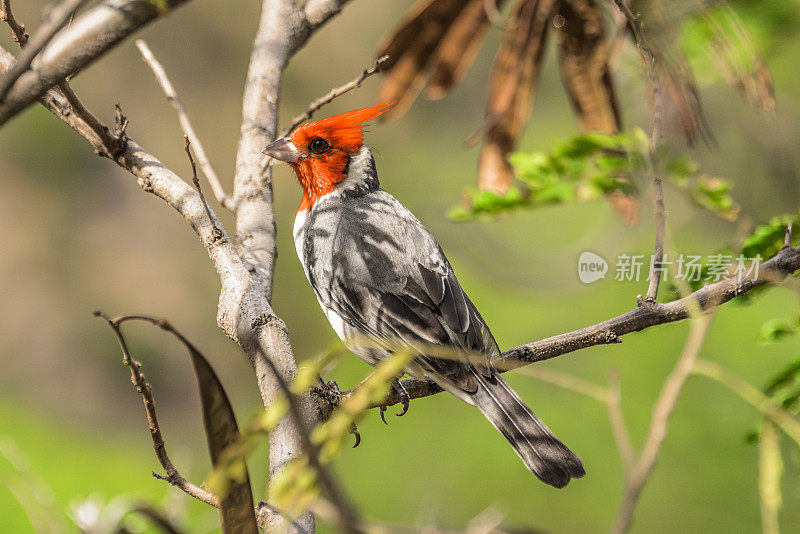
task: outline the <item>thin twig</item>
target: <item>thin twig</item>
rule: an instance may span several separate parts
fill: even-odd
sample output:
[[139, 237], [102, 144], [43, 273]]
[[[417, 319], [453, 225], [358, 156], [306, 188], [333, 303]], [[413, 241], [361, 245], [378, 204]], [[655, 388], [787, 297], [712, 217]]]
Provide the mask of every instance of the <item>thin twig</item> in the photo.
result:
[[[29, 70], [34, 59], [37, 55], [50, 41], [53, 37], [69, 20], [74, 13], [87, 0], [66, 0], [50, 11], [48, 19], [34, 34], [27, 42], [19, 55], [15, 64], [0, 80], [0, 103], [4, 99], [6, 94], [20, 76]], [[5, 8], [10, 14], [10, 0], [4, 0]]]
[[389, 55], [384, 55], [376, 60], [373, 66], [368, 69], [363, 70], [361, 74], [352, 80], [340, 86], [333, 89], [323, 96], [313, 101], [303, 113], [293, 118], [290, 126], [283, 131], [279, 137], [284, 137], [288, 135], [298, 127], [302, 123], [310, 119], [316, 111], [336, 98], [348, 92], [361, 86], [364, 80], [377, 73], [381, 72], [385, 63], [389, 61]]
[[93, 314], [105, 320], [112, 329], [122, 350], [124, 364], [130, 367], [131, 375], [131, 380], [137, 390], [141, 394], [147, 416], [151, 438], [158, 461], [166, 472], [166, 476], [159, 475], [154, 472], [152, 476], [166, 481], [193, 497], [205, 503], [218, 508], [220, 504], [219, 498], [208, 491], [188, 481], [182, 477], [168, 456], [158, 422], [152, 389], [141, 370], [141, 364], [131, 356], [126, 339], [121, 330], [120, 325], [123, 321], [140, 316], [123, 316], [112, 318], [102, 312], [98, 311]]
[[0, 0], [0, 21], [6, 22], [10, 27], [14, 41], [21, 47], [27, 43], [29, 37], [25, 30], [24, 24], [18, 22], [14, 16], [11, 6], [11, 0]]
[[611, 530], [612, 533], [621, 534], [629, 531], [633, 518], [633, 513], [642, 490], [657, 461], [664, 440], [666, 436], [670, 417], [677, 403], [680, 394], [688, 378], [692, 373], [697, 358], [706, 336], [711, 320], [711, 315], [697, 315], [693, 320], [689, 337], [675, 367], [667, 379], [655, 406], [649, 430], [643, 446], [642, 451], [626, 478], [624, 494], [614, 525]]
[[608, 394], [606, 402], [606, 406], [611, 427], [621, 458], [626, 478], [627, 478], [634, 464], [635, 459], [635, 455], [630, 437], [625, 422], [621, 406], [620, 381], [619, 371], [613, 368], [608, 370], [607, 378], [608, 382]]
[[97, 154], [112, 159], [116, 158], [124, 147], [123, 143], [109, 131], [109, 130], [80, 100], [74, 92], [66, 80], [57, 86], [69, 104], [74, 114], [84, 121], [97, 137], [97, 141], [102, 148], [96, 148]]
[[217, 240], [222, 238], [224, 234], [216, 225], [214, 217], [202, 191], [197, 174], [197, 170], [195, 162], [190, 149], [190, 139], [188, 134], [184, 134], [184, 149], [191, 165], [192, 170], [193, 182], [202, 202], [211, 224], [213, 228], [212, 233], [213, 239]]
[[630, 6], [630, 0], [614, 0], [615, 4], [625, 16], [634, 35], [649, 75], [654, 102], [652, 133], [650, 137], [650, 160], [653, 176], [655, 212], [655, 237], [653, 261], [653, 270], [645, 299], [649, 302], [655, 302], [661, 278], [665, 233], [665, 209], [663, 195], [663, 186], [657, 159], [657, 150], [661, 141], [663, 112], [663, 92], [657, 66], [656, 57], [645, 38], [643, 26], [640, 13], [634, 14]]
[[148, 65], [167, 99], [175, 110], [181, 127], [190, 140], [196, 152], [201, 170], [206, 177], [218, 202], [232, 212], [236, 212], [232, 202], [224, 190], [217, 174], [213, 168], [202, 144], [193, 127], [186, 111], [174, 87], [168, 77], [164, 68], [154, 55], [145, 41], [141, 39], [136, 39], [135, 44], [141, 54], [144, 61]]

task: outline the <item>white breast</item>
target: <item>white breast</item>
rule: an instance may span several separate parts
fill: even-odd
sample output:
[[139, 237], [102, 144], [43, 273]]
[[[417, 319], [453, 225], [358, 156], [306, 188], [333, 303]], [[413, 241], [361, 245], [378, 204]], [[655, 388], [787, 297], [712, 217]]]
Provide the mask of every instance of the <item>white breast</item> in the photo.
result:
[[296, 252], [305, 272], [306, 267], [303, 252], [304, 228], [308, 215], [308, 209], [297, 212], [293, 228], [293, 236]]
[[[293, 230], [293, 237], [297, 254], [307, 278], [310, 281], [308, 274], [308, 270], [303, 252], [305, 233], [305, 223], [308, 217], [308, 210], [301, 210], [296, 215]], [[343, 341], [345, 340], [344, 327], [344, 321], [336, 312], [325, 306], [319, 298], [317, 299], [331, 326], [339, 338]]]

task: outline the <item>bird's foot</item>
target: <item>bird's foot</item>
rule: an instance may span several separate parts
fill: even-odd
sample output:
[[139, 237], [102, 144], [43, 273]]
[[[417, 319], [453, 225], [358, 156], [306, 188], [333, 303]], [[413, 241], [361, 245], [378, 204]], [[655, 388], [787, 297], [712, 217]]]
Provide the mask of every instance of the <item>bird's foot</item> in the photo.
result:
[[[410, 405], [410, 396], [398, 378], [392, 382], [392, 388], [397, 394], [399, 396], [402, 407], [401, 411], [395, 414], [397, 416], [403, 416], [408, 412]], [[379, 408], [380, 417], [384, 424], [388, 425], [388, 422], [385, 417], [385, 414], [388, 408], [388, 405], [381, 405]]]
[[392, 385], [393, 389], [397, 391], [401, 399], [401, 402], [403, 407], [401, 411], [395, 414], [397, 416], [404, 416], [408, 412], [410, 405], [410, 397], [408, 393], [402, 384], [399, 380], [395, 380]]
[[321, 377], [318, 377], [318, 385], [312, 388], [310, 392], [312, 396], [316, 396], [321, 402], [318, 403], [321, 411], [321, 417], [323, 421], [328, 419], [343, 400], [343, 393], [335, 381], [330, 381], [326, 383]]
[[[410, 405], [410, 397], [409, 395], [400, 381], [396, 379], [392, 383], [392, 387], [397, 393], [400, 398], [400, 401], [403, 407], [401, 411], [395, 414], [397, 416], [403, 416], [408, 412]], [[379, 407], [380, 412], [380, 416], [383, 422], [388, 425], [388, 423], [385, 418], [385, 413], [387, 410], [386, 404]]]

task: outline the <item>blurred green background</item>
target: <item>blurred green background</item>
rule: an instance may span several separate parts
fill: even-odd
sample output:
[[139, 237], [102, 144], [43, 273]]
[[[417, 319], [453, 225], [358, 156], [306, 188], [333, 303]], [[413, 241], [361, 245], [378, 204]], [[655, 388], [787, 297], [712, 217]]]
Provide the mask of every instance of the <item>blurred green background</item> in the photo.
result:
[[[202, 248], [184, 221], [110, 162], [93, 156], [86, 143], [43, 109], [34, 106], [0, 130], [0, 300], [0, 532], [28, 532], [46, 518], [40, 510], [26, 484], [32, 480], [60, 530], [76, 530], [66, 515], [88, 499], [100, 503], [147, 500], [173, 512], [191, 532], [214, 531], [218, 514], [150, 476], [158, 471], [140, 400], [132, 387], [110, 330], [90, 312], [142, 312], [166, 317], [204, 351], [227, 387], [241, 423], [257, 411], [261, 401], [247, 360], [215, 326], [219, 282]], [[638, 227], [627, 228], [605, 203], [537, 209], [487, 222], [453, 223], [445, 215], [464, 189], [474, 183], [477, 149], [463, 149], [463, 138], [481, 124], [487, 79], [499, 34], [495, 27], [468, 78], [443, 102], [420, 101], [400, 120], [372, 125], [366, 142], [375, 149], [382, 184], [412, 210], [437, 237], [500, 344], [506, 348], [591, 324], [629, 310], [646, 285], [607, 279], [588, 286], [577, 281], [576, 266], [579, 253], [590, 249], [613, 261], [619, 253], [650, 254], [653, 233], [648, 198]], [[409, 414], [384, 426], [375, 412], [360, 425], [363, 443], [337, 461], [336, 470], [365, 517], [398, 524], [461, 528], [488, 507], [500, 511], [507, 526], [528, 526], [544, 532], [596, 532], [610, 528], [622, 491], [622, 468], [603, 406], [592, 400], [518, 374], [508, 379], [561, 439], [582, 457], [589, 475], [559, 491], [539, 483], [475, 410], [444, 394], [413, 402]], [[756, 412], [718, 384], [692, 377], [680, 398], [663, 450], [635, 515], [634, 532], [750, 532], [760, 530], [756, 447], [745, 442], [745, 435], [759, 420]], [[768, 115], [752, 108], [717, 77], [703, 71], [701, 94], [718, 147], [698, 146], [691, 153], [707, 172], [730, 179], [744, 215], [757, 222], [800, 205], [800, 77], [800, 42], [761, 31], [764, 20], [751, 17], [754, 2], [742, 2], [739, 11], [758, 36], [770, 37], [764, 49], [775, 79], [778, 112]], [[230, 191], [239, 126], [242, 88], [259, 9], [257, 0], [231, 3], [196, 0], [141, 33], [169, 73], [224, 184]], [[300, 52], [287, 71], [280, 108], [284, 125], [313, 99], [371, 65], [374, 47], [412, 2], [406, 0], [354, 1]], [[109, 123], [118, 102], [130, 119], [129, 134], [184, 177], [190, 176], [177, 119], [129, 40], [75, 78], [72, 85], [90, 108]], [[609, 367], [620, 369], [624, 412], [636, 446], [645, 436], [654, 402], [685, 341], [689, 324], [679, 323], [628, 336], [622, 345], [592, 348], [541, 364], [604, 385]], [[209, 470], [193, 373], [181, 348], [169, 336], [141, 324], [129, 328], [135, 354], [153, 385], [168, 450], [181, 471], [199, 483]], [[747, 306], [726, 305], [715, 318], [702, 354], [759, 386], [800, 352], [798, 339], [762, 347], [756, 338], [764, 320], [797, 316], [796, 296], [777, 288]], [[273, 307], [289, 326], [295, 352], [301, 359], [324, 351], [335, 341], [295, 258], [290, 229], [301, 191], [288, 167], [278, 167], [274, 175], [279, 247]], [[551, 49], [545, 62], [534, 110], [521, 149], [544, 149], [577, 131]], [[695, 210], [679, 194], [667, 189], [668, 228], [679, 252], [706, 255], [734, 240], [738, 225]], [[626, 125], [649, 128], [649, 112], [636, 53], [629, 47], [615, 76]], [[788, 532], [800, 524], [800, 472], [797, 449], [785, 440], [784, 507], [780, 521]], [[322, 110], [324, 115], [373, 104], [378, 81], [374, 79]], [[349, 389], [369, 370], [349, 355], [330, 377]], [[35, 30], [44, 1], [16, 2], [16, 16]], [[249, 460], [255, 495], [264, 497], [264, 450]], [[15, 51], [6, 28], [0, 28], [0, 44]], [[227, 212], [217, 209], [230, 231], [234, 224]]]

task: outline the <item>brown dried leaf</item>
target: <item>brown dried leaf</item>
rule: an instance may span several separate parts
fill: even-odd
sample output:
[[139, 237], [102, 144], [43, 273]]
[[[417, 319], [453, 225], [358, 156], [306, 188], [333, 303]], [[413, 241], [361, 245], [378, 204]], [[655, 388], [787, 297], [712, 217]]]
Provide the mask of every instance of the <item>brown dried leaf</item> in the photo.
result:
[[389, 102], [397, 100], [397, 104], [382, 117], [397, 117], [406, 111], [418, 94], [424, 83], [429, 65], [438, 46], [450, 26], [467, 5], [463, 0], [420, 0], [412, 8], [400, 26], [379, 49], [377, 57], [386, 55], [390, 58], [385, 67], [386, 76], [378, 95], [378, 102]]
[[[492, 23], [485, 4], [486, 0], [473, 0], [455, 20], [442, 40], [437, 52], [436, 63], [427, 87], [427, 96], [435, 100], [440, 99], [465, 77], [482, 46], [488, 29]], [[506, 0], [497, 0], [496, 9], [500, 9]]]
[[[223, 387], [207, 360], [187, 341], [181, 338], [190, 354], [197, 378], [200, 393], [204, 424], [212, 466], [217, 465], [224, 450], [239, 441], [239, 430], [231, 404]], [[228, 492], [220, 502], [220, 512], [222, 532], [230, 534], [259, 534], [254, 512], [253, 499], [249, 477], [244, 458], [240, 458], [232, 464], [237, 468], [238, 473], [232, 473]]]
[[608, 52], [610, 48], [605, 32], [603, 14], [594, 0], [568, 0], [561, 3], [559, 13], [563, 18], [564, 23], [558, 32], [560, 70], [576, 114], [581, 132], [597, 132], [609, 134], [619, 131], [620, 121], [614, 89], [608, 66]]
[[[611, 73], [609, 50], [613, 49], [606, 36], [603, 14], [594, 0], [568, 0], [561, 3], [559, 13], [563, 18], [563, 25], [558, 31], [560, 71], [578, 121], [579, 130], [584, 133], [595, 132], [610, 134], [619, 131], [621, 123]], [[610, 205], [629, 227], [638, 223], [641, 203], [632, 195], [619, 191], [606, 195]]]
[[507, 160], [508, 154], [514, 150], [530, 113], [547, 35], [548, 24], [556, 4], [555, 0], [519, 0], [509, 18], [509, 26], [495, 60], [487, 105], [486, 136], [481, 152], [478, 175], [478, 189], [504, 194], [513, 182], [513, 172]]

